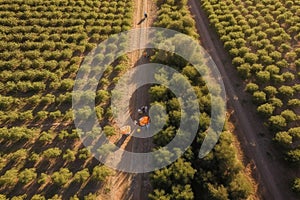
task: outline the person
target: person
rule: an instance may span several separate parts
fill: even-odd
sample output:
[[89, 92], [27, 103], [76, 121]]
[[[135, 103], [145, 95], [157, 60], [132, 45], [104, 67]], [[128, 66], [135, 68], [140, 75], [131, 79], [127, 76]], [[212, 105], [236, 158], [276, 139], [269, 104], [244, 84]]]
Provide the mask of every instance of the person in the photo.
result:
[[142, 106], [141, 109], [141, 110], [145, 115], [147, 113], [148, 107], [146, 106]]
[[147, 124], [146, 127], [146, 129], [149, 129], [150, 125], [151, 124]]
[[148, 16], [148, 15], [145, 11], [144, 13], [144, 18], [147, 18]]

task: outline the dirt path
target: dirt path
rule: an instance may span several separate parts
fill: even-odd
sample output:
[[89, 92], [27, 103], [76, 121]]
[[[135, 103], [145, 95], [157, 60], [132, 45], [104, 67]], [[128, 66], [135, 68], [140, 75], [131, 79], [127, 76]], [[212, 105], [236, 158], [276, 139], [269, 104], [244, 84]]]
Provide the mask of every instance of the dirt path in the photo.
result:
[[[243, 81], [238, 76], [236, 71], [232, 65], [229, 55], [224, 49], [222, 44], [216, 34], [209, 25], [208, 19], [202, 9], [198, 0], [189, 0], [190, 9], [196, 21], [197, 28], [201, 38], [201, 42], [205, 49], [209, 52], [216, 64], [222, 76], [224, 83], [228, 99], [228, 107], [234, 110], [235, 123], [238, 136], [240, 139], [248, 161], [253, 163], [255, 171], [259, 184], [260, 191], [264, 199], [296, 199], [296, 198], [289, 188], [289, 176], [286, 176], [288, 169], [282, 162], [283, 161], [276, 159], [279, 157], [273, 147], [271, 140], [271, 135], [263, 124], [261, 120], [255, 112], [256, 109], [250, 101], [251, 97], [243, 91]], [[267, 135], [261, 137], [262, 133]]]
[[[106, 185], [102, 189], [100, 199], [119, 200], [143, 200], [148, 199], [148, 194], [152, 190], [149, 178], [149, 174], [135, 174], [116, 171], [114, 175], [108, 178]], [[133, 29], [138, 28], [143, 28], [150, 27], [154, 20], [153, 16], [155, 16], [155, 5], [152, 1], [148, 0], [135, 0], [134, 3]], [[149, 87], [143, 87], [138, 90], [138, 92], [134, 91], [134, 87], [129, 86], [126, 88], [128, 95], [133, 94], [131, 98], [131, 106], [129, 110], [134, 112], [130, 113], [126, 116], [127, 120], [131, 120], [130, 116], [136, 116], [137, 109], [144, 105], [149, 105], [149, 101], [148, 92]], [[121, 148], [123, 148], [127, 151], [134, 152], [147, 152], [151, 150], [152, 146], [152, 138], [137, 138], [130, 135], [125, 139], [121, 145]], [[139, 50], [131, 53], [128, 55], [130, 59], [131, 69], [137, 66], [148, 62], [148, 59], [143, 57], [143, 50]], [[136, 40], [132, 41], [136, 45], [140, 46], [141, 42], [142, 43], [148, 40], [142, 33], [135, 35]], [[148, 74], [142, 74], [139, 78], [143, 79]], [[144, 11], [149, 15], [145, 20], [144, 16]], [[105, 192], [108, 187], [109, 192]]]
[[[130, 189], [129, 194], [126, 199], [139, 200], [144, 200], [148, 199], [148, 195], [152, 189], [149, 177], [149, 173], [142, 173], [138, 174], [134, 174], [133, 179], [130, 185]], [[136, 2], [140, 2], [139, 12], [135, 18], [138, 22], [134, 24], [135, 28], [143, 28], [150, 27], [154, 20], [153, 16], [155, 16], [155, 4], [150, 0], [136, 0]], [[132, 137], [126, 147], [126, 150], [130, 148], [132, 152], [147, 152], [151, 150], [152, 146], [152, 138], [140, 138]], [[148, 92], [149, 86], [139, 88], [139, 91], [135, 93], [132, 98], [134, 102], [132, 108], [133, 112], [136, 112], [139, 107], [146, 105], [149, 107], [149, 96]], [[135, 67], [149, 62], [143, 55], [144, 50], [133, 52], [136, 56], [130, 59]], [[145, 36], [146, 34], [141, 33], [138, 37], [140, 41], [139, 40], [139, 44], [146, 43], [147, 39]], [[139, 79], [147, 79], [146, 75], [148, 74], [144, 73], [139, 75]], [[146, 12], [148, 16], [145, 20], [144, 16], [144, 12]]]

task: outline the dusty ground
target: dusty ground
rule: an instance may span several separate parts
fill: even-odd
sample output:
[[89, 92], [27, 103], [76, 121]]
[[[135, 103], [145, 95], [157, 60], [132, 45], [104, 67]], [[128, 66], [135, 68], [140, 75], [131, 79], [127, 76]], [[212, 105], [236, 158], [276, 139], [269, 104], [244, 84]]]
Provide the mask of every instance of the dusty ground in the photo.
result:
[[[126, 200], [130, 199], [135, 200], [139, 200], [148, 199], [147, 195], [152, 190], [149, 178], [149, 174], [137, 174], [127, 173], [119, 171], [115, 171], [114, 175], [108, 178], [105, 185], [101, 189], [99, 199], [120, 200]], [[156, 10], [154, 2], [149, 0], [135, 0], [135, 5], [133, 21], [133, 28], [141, 28], [150, 27], [154, 20]], [[130, 106], [131, 116], [136, 116], [137, 109], [144, 105], [149, 105], [149, 101], [148, 92], [149, 87], [143, 87], [138, 90], [138, 92], [133, 91], [132, 87], [127, 87], [128, 94], [132, 94]], [[152, 146], [152, 142], [151, 138], [143, 139], [129, 136], [122, 142], [121, 147], [128, 151], [135, 152], [146, 152], [151, 150]], [[131, 69], [132, 68], [137, 66], [148, 62], [147, 58], [143, 57], [143, 50], [139, 50], [131, 53], [129, 55], [131, 65]], [[142, 40], [148, 40], [142, 35], [137, 35], [136, 38], [138, 39], [133, 42], [141, 43], [146, 41], [140, 41]], [[144, 12], [147, 12], [148, 18], [143, 20], [144, 16]]]
[[251, 164], [252, 166], [259, 184], [260, 193], [264, 199], [298, 199], [289, 189], [289, 183], [292, 173], [279, 158], [278, 152], [272, 144], [272, 137], [255, 112], [256, 108], [250, 101], [251, 97], [243, 91], [244, 85], [243, 80], [240, 79], [236, 71], [232, 65], [229, 55], [224, 49], [222, 44], [216, 34], [209, 25], [208, 20], [203, 10], [200, 8], [199, 1], [195, 0], [189, 0], [190, 9], [196, 21], [198, 31], [201, 37], [201, 42], [205, 49], [209, 52], [216, 64], [222, 76], [227, 93], [228, 103], [228, 107], [234, 111], [233, 115], [236, 132], [241, 143], [246, 156], [245, 161]]

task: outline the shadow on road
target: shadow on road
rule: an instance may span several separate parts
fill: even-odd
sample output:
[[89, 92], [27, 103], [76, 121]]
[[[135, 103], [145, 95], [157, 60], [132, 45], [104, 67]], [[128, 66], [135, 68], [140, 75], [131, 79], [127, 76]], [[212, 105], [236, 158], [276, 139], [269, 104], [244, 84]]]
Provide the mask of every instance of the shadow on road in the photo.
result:
[[128, 135], [122, 135], [122, 137], [117, 141], [116, 146], [121, 147], [125, 140], [127, 139]]
[[146, 18], [143, 18], [136, 24], [139, 25], [144, 22]]

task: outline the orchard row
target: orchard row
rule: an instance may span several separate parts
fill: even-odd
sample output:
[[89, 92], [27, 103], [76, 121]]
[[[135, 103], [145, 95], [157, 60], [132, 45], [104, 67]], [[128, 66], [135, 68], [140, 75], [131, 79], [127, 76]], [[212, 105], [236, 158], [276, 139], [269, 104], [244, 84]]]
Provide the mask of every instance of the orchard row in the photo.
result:
[[[5, 0], [0, 2], [0, 94], [0, 187], [1, 199], [95, 199], [103, 181], [113, 172], [100, 164], [90, 153], [90, 147], [84, 147], [73, 124], [72, 97], [72, 91], [76, 74], [83, 59], [97, 44], [112, 34], [127, 30], [132, 26], [133, 3], [129, 0], [112, 1], [98, 0], [48, 0], [44, 1], [34, 0]], [[112, 113], [109, 107], [110, 94], [107, 90], [116, 83], [118, 75], [126, 69], [127, 65], [126, 56], [118, 60], [116, 65], [108, 67], [98, 85], [96, 93], [96, 112], [105, 134], [112, 135], [116, 133], [110, 122]], [[84, 139], [96, 141], [100, 133], [95, 133]], [[112, 45], [107, 47], [107, 51], [113, 51], [119, 47]], [[89, 118], [88, 112], [84, 108], [78, 111]], [[96, 62], [106, 57], [102, 55], [98, 55]], [[86, 95], [86, 99], [92, 99], [94, 95]]]
[[[299, 144], [300, 136], [300, 131], [299, 127], [300, 119], [299, 111], [300, 99], [300, 54], [299, 41], [300, 37], [299, 28], [300, 19], [299, 15], [300, 7], [299, 1], [283, 1], [279, 0], [271, 1], [267, 0], [259, 1], [239, 0], [213, 1], [203, 0], [202, 5], [208, 15], [210, 22], [215, 29], [223, 43], [225, 48], [229, 53], [232, 58], [232, 63], [236, 68], [242, 78], [246, 80], [246, 90], [253, 95], [253, 103], [257, 105], [257, 111], [264, 119], [271, 132], [275, 142], [281, 145], [284, 156], [287, 161], [293, 163], [300, 163], [300, 148]], [[299, 188], [294, 190], [300, 192]]]

